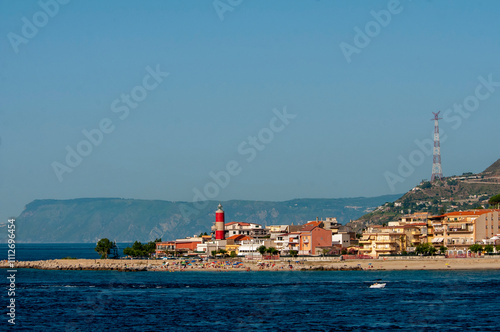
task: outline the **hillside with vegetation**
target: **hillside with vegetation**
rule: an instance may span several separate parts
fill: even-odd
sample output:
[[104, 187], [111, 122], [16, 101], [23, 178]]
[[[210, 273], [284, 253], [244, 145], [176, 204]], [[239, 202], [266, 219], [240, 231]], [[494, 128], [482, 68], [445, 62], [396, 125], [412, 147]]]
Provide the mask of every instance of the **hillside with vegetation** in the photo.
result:
[[500, 193], [500, 159], [480, 174], [466, 173], [459, 176], [453, 176], [434, 181], [435, 182], [424, 181], [394, 202], [388, 202], [351, 223], [349, 225], [359, 231], [371, 224], [378, 225], [382, 225], [392, 221], [397, 221], [402, 215], [411, 213], [422, 212], [427, 212], [433, 215], [438, 215], [443, 213], [463, 210], [489, 208], [490, 206], [488, 202], [491, 197]]

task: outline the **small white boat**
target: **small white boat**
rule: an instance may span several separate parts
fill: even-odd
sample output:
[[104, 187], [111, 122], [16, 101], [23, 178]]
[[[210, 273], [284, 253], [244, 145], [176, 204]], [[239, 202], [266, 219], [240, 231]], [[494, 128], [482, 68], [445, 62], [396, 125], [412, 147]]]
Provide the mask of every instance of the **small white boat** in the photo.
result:
[[386, 284], [387, 283], [376, 283], [378, 282], [375, 283], [371, 285], [370, 284], [370, 288], [385, 288]]

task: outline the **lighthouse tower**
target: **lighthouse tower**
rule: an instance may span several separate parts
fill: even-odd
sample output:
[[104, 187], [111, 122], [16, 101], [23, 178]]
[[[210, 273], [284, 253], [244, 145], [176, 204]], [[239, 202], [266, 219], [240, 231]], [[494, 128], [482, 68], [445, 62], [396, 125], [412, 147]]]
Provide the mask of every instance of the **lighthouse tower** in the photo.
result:
[[215, 231], [215, 239], [218, 240], [224, 240], [225, 238], [224, 218], [224, 212], [222, 209], [222, 205], [220, 204], [218, 205], [218, 209], [216, 212]]

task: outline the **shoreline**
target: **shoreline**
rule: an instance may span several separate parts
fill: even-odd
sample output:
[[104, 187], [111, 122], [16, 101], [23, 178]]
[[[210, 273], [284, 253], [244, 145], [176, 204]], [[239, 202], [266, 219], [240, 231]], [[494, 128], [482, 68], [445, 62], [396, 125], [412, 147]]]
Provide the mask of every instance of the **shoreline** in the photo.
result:
[[[24, 268], [46, 270], [89, 270], [93, 271], [108, 270], [126, 272], [155, 271], [160, 272], [203, 271], [323, 271], [371, 271], [424, 270], [500, 270], [500, 258], [459, 258], [437, 259], [423, 257], [418, 259], [399, 259], [395, 260], [389, 259], [357, 259], [341, 261], [337, 260], [303, 261], [299, 258], [289, 263], [283, 260], [267, 261], [251, 261], [228, 259], [211, 260], [207, 262], [190, 262], [181, 265], [181, 260], [126, 260], [120, 259], [116, 260], [108, 259], [63, 259], [32, 261], [23, 261], [15, 262], [14, 270]], [[6, 260], [0, 262], [0, 268], [11, 269]]]

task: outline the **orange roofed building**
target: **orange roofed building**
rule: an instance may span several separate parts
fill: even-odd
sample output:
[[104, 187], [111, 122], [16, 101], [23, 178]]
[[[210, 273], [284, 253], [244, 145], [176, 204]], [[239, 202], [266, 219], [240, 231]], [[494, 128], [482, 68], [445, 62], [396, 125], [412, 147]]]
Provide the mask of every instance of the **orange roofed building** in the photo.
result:
[[448, 213], [438, 216], [429, 217], [428, 222], [428, 242], [437, 247], [444, 246], [452, 250], [467, 249], [470, 245], [478, 243], [483, 243], [500, 233], [500, 209], [485, 209], [483, 210], [475, 210], [455, 212]]
[[178, 239], [174, 241], [162, 242], [157, 242], [156, 247], [155, 254], [156, 252], [156, 257], [160, 257], [167, 256], [167, 253], [174, 252], [192, 252], [197, 251], [197, 247], [201, 244], [203, 244], [211, 240], [211, 236], [196, 236], [192, 237], [188, 237], [183, 239]]
[[313, 223], [307, 224], [300, 230], [299, 245], [299, 255], [316, 255], [321, 254], [320, 250], [324, 248], [332, 248], [332, 232], [319, 227]]

